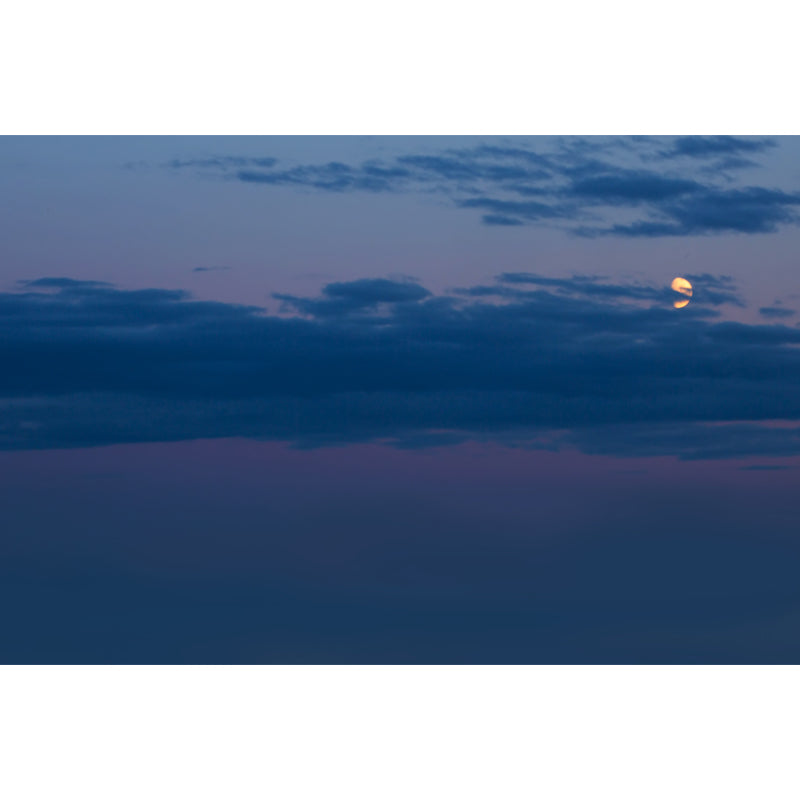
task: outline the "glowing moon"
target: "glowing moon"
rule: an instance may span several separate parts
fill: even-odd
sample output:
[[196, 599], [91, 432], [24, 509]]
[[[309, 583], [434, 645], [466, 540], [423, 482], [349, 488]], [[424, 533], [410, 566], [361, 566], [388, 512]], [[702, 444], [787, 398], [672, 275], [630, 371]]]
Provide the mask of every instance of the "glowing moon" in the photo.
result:
[[671, 286], [672, 290], [686, 297], [687, 299], [676, 300], [673, 305], [677, 309], [687, 306], [693, 293], [693, 289], [691, 284], [687, 279], [680, 277], [676, 277], [672, 282]]

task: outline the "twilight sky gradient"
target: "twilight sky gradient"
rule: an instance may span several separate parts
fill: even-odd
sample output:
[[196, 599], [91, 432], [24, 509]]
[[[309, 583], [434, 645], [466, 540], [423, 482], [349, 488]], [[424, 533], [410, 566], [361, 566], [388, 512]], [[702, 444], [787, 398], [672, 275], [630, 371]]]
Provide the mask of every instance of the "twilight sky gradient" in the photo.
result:
[[[800, 460], [800, 293], [800, 138], [710, 137], [6, 137], [0, 141], [0, 406], [0, 591], [7, 616], [0, 657], [3, 662], [244, 662], [578, 663], [793, 662], [800, 660], [800, 509], [796, 499]], [[695, 294], [686, 309], [674, 310], [669, 284], [676, 275], [690, 277]]]

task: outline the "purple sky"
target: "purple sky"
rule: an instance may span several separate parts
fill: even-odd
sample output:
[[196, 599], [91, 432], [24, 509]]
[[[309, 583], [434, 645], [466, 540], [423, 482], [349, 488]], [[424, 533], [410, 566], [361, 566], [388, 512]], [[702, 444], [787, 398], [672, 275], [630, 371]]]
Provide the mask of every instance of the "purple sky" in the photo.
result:
[[[11, 290], [15, 281], [53, 275], [113, 282], [127, 288], [156, 287], [187, 289], [201, 298], [269, 305], [271, 292], [315, 293], [326, 281], [411, 274], [433, 290], [484, 282], [500, 271], [533, 271], [555, 276], [590, 273], [668, 283], [675, 274], [711, 272], [733, 275], [753, 309], [796, 294], [796, 254], [800, 248], [800, 229], [789, 224], [768, 235], [730, 234], [632, 239], [619, 237], [580, 239], [548, 224], [511, 228], [481, 225], [479, 213], [458, 210], [438, 188], [380, 193], [315, 191], [302, 186], [241, 185], [210, 170], [200, 173], [163, 168], [169, 161], [229, 157], [276, 157], [279, 165], [322, 164], [332, 161], [354, 164], [412, 154], [437, 155], [443, 151], [510, 142], [548, 153], [558, 145], [554, 137], [306, 137], [6, 137], [0, 147], [2, 286]], [[777, 146], [753, 156], [757, 166], [732, 171], [733, 183], [795, 191], [800, 179], [800, 141], [794, 137], [776, 137]], [[652, 170], [692, 174], [707, 163], [650, 164]], [[191, 273], [197, 267], [229, 266], [224, 272]]]

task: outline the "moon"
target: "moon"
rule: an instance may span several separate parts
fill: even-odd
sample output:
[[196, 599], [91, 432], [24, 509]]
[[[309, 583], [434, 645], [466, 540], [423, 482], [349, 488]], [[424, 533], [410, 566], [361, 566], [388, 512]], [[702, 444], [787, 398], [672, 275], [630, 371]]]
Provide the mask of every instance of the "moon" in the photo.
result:
[[686, 299], [675, 300], [673, 304], [676, 309], [683, 308], [689, 304], [689, 298], [691, 298], [693, 293], [693, 288], [691, 283], [686, 279], [682, 277], [676, 277], [672, 282], [671, 287], [673, 291], [685, 296]]

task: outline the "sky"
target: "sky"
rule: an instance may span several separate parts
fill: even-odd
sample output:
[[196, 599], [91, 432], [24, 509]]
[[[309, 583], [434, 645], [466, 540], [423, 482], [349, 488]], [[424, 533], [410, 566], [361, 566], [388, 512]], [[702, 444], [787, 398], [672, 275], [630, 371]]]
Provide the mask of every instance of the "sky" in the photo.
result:
[[[796, 493], [800, 462], [800, 291], [796, 277], [800, 237], [800, 139], [793, 137], [49, 137], [0, 139], [0, 408], [0, 592], [5, 620], [0, 660], [11, 663], [794, 663], [800, 658], [800, 547]], [[678, 275], [694, 285], [689, 306], [676, 310], [670, 283]]]

